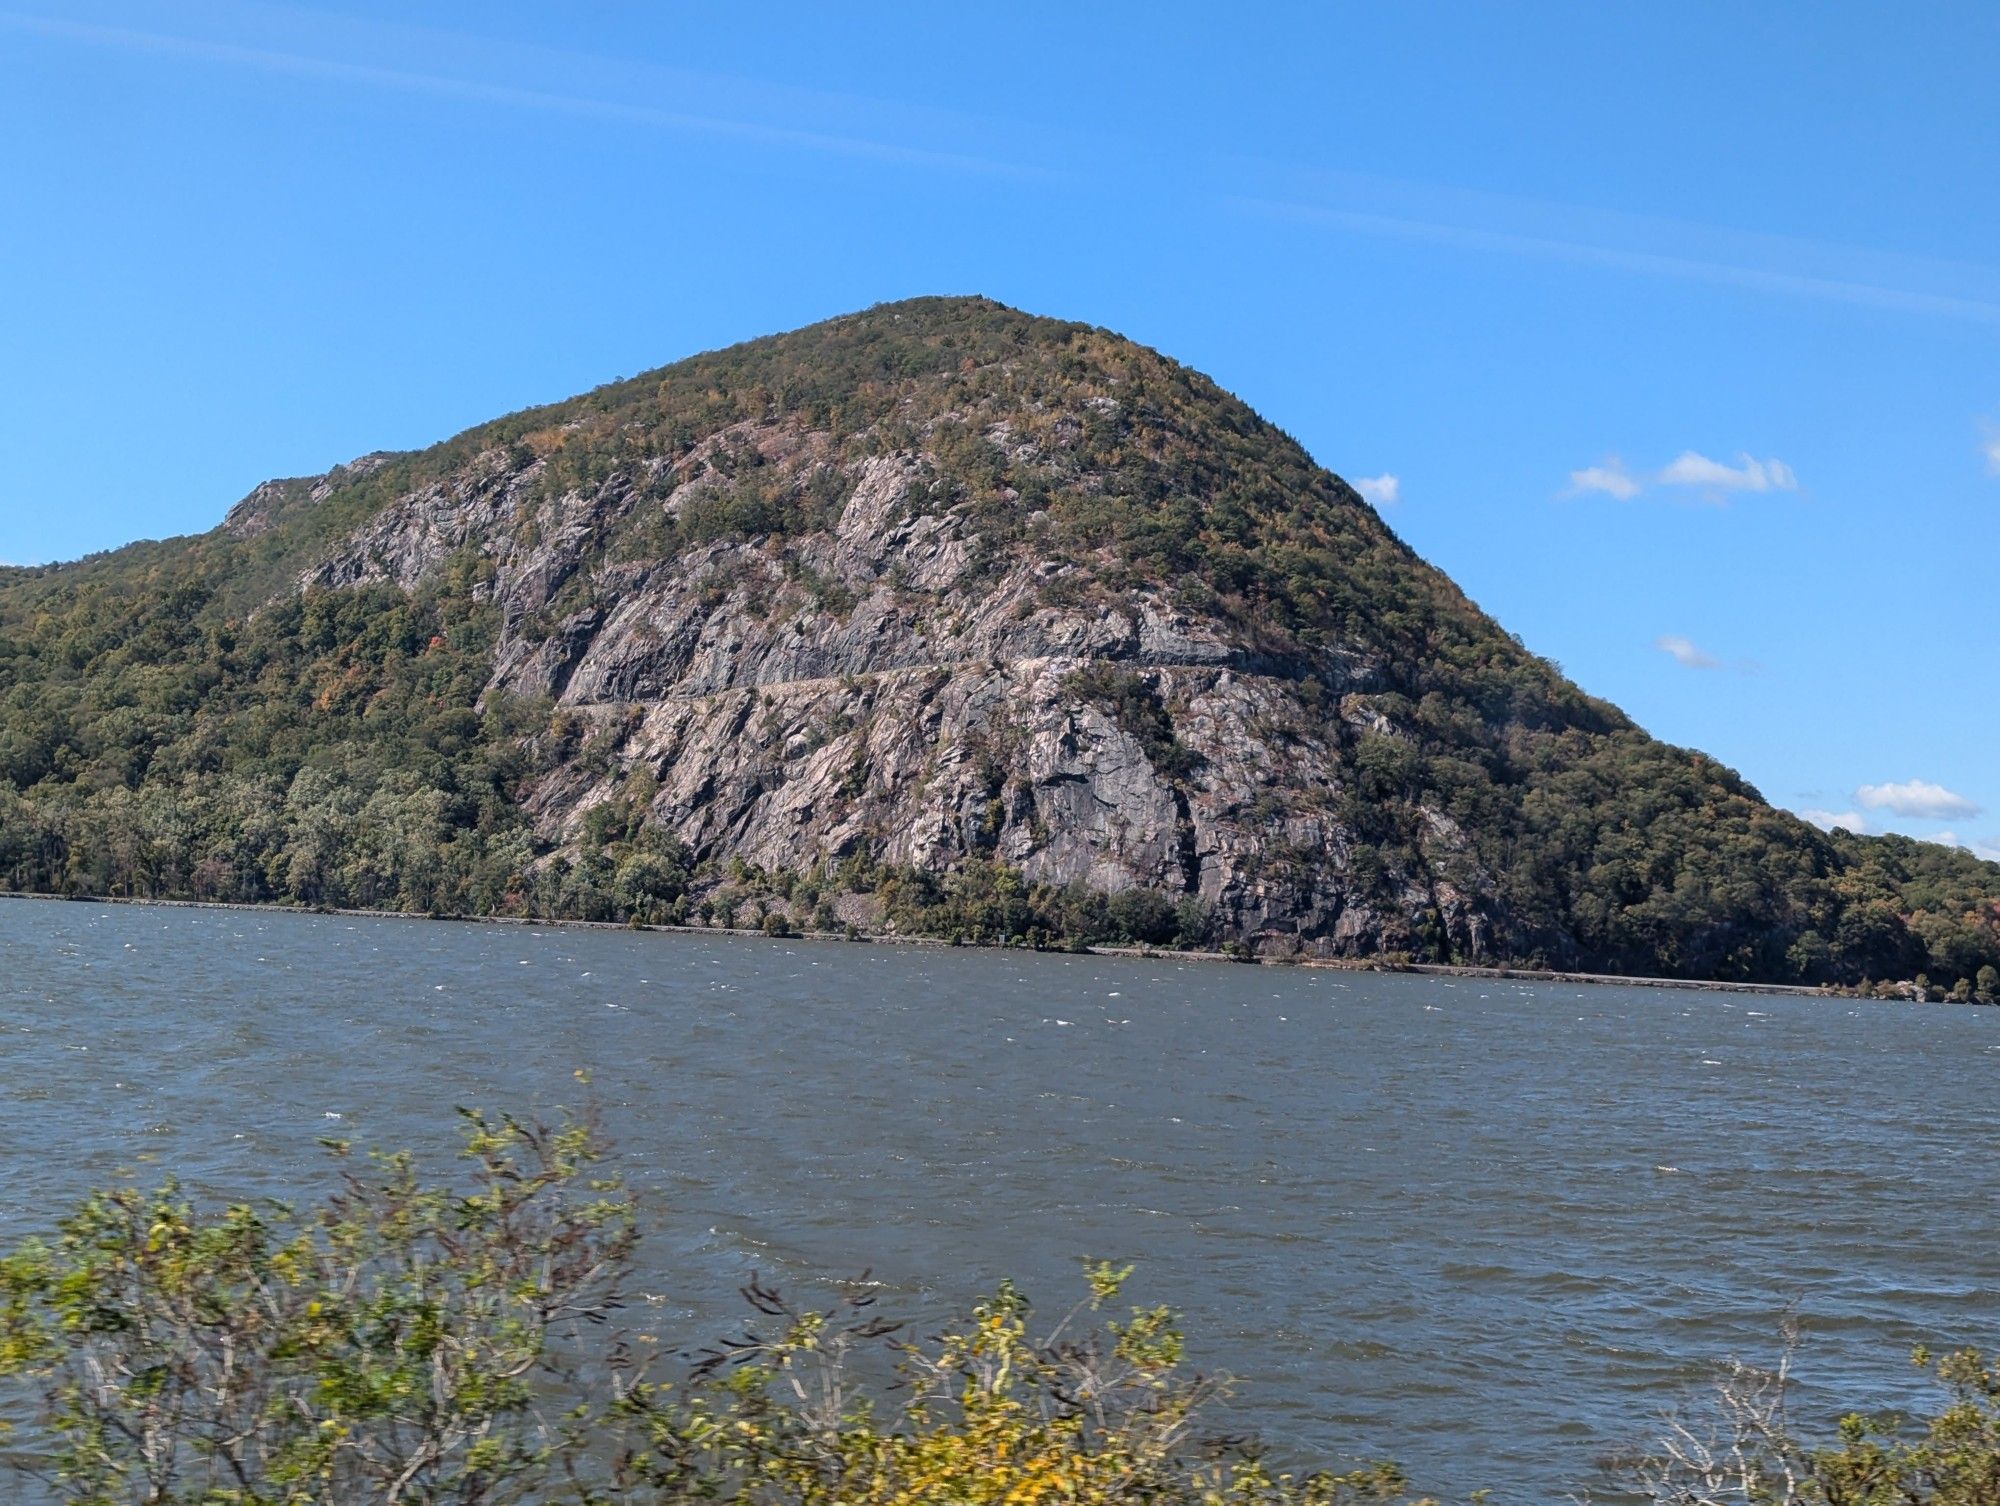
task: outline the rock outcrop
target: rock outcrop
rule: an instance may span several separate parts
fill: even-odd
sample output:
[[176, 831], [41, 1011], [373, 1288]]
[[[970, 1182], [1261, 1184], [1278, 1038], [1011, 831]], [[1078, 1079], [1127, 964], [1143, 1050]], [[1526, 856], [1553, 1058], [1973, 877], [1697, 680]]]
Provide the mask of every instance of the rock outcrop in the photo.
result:
[[[1444, 812], [1420, 808], [1422, 838], [1407, 869], [1357, 889], [1349, 874], [1354, 840], [1335, 813], [1347, 791], [1341, 729], [1396, 734], [1368, 699], [1376, 667], [1355, 647], [1277, 654], [1246, 645], [1224, 621], [1191, 613], [1156, 582], [1104, 591], [1099, 565], [992, 547], [979, 509], [935, 497], [954, 464], [925, 439], [963, 421], [949, 410], [886, 454], [784, 415], [723, 427], [671, 460], [618, 469], [591, 486], [550, 491], [544, 454], [500, 445], [394, 500], [299, 577], [304, 590], [380, 582], [415, 591], [469, 551], [501, 620], [490, 691], [548, 699], [586, 719], [615, 745], [615, 757], [555, 768], [528, 795], [539, 833], [558, 850], [574, 842], [584, 816], [644, 768], [658, 779], [650, 814], [702, 857], [738, 858], [770, 870], [811, 868], [856, 853], [932, 870], [993, 858], [1036, 880], [1113, 891], [1139, 886], [1205, 902], [1223, 934], [1316, 951], [1367, 952], [1398, 944], [1441, 920], [1464, 955], [1484, 954], [1489, 880], [1465, 836]], [[821, 527], [714, 539], [661, 558], [605, 545], [666, 530], [730, 481], [749, 455], [763, 493], [837, 497]], [[1083, 682], [1090, 666], [1107, 666], [1158, 705], [1176, 751], [1172, 769]], [[1034, 454], [1085, 493], [1108, 484], [1080, 461], [1063, 468], [1060, 433]], [[263, 487], [230, 516], [232, 529], [256, 529]], [[1302, 683], [1341, 708], [1331, 722], [1300, 700]], [[1032, 534], [1039, 515], [1020, 503], [1009, 532]], [[344, 476], [286, 484], [316, 499]]]

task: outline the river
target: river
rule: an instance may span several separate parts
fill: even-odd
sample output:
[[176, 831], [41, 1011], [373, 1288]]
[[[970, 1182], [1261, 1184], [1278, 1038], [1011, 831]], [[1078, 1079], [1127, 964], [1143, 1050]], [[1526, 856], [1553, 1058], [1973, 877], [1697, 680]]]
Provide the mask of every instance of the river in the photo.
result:
[[1491, 1484], [1497, 1502], [1547, 1502], [1594, 1483], [1600, 1456], [1651, 1436], [1658, 1412], [1729, 1356], [1772, 1359], [1787, 1303], [1803, 1320], [1803, 1415], [1917, 1400], [1908, 1346], [1993, 1340], [1999, 1268], [2000, 1010], [948, 949], [363, 919], [282, 913], [19, 902], [0, 904], [0, 1048], [5, 1062], [0, 1233], [41, 1228], [90, 1184], [172, 1170], [198, 1190], [231, 1197], [318, 1188], [329, 1132], [447, 1164], [456, 1103], [516, 1109], [576, 1102], [585, 1069], [655, 1231], [643, 1251], [647, 1314], [690, 1345], [729, 1329], [749, 1269], [797, 1290], [872, 1266], [887, 1309], [921, 1318], [963, 1305], [1007, 1275], [1055, 1310], [1078, 1292], [1080, 1256], [1137, 1261], [1131, 1297], [1184, 1309], [1197, 1361], [1243, 1378], [1233, 1415], [1286, 1463], [1387, 1455], [1448, 1497]]

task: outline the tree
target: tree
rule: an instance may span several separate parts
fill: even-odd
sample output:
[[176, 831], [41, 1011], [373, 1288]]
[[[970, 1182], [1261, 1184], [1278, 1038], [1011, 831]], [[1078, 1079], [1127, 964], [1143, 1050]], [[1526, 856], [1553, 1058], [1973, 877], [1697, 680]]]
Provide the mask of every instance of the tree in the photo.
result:
[[1108, 905], [1109, 921], [1119, 938], [1146, 945], [1161, 945], [1173, 940], [1178, 930], [1179, 917], [1174, 901], [1156, 890], [1133, 888], [1119, 891], [1111, 896]]
[[1979, 1002], [1989, 1004], [2000, 1003], [2000, 970], [1990, 963], [1979, 969], [1975, 982], [1975, 995]]
[[685, 891], [686, 871], [658, 854], [640, 852], [626, 858], [618, 865], [613, 882], [613, 894], [617, 905], [629, 915], [649, 916], [656, 908], [670, 904]]

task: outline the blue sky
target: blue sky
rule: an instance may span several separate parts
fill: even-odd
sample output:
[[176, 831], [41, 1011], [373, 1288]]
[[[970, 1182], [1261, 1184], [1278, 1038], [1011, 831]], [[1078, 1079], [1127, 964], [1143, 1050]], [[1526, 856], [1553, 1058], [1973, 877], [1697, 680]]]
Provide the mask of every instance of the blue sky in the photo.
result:
[[34, 562], [207, 527], [260, 478], [314, 472], [369, 449], [424, 445], [476, 421], [717, 345], [919, 292], [969, 292], [1118, 329], [1213, 374], [1378, 498], [1385, 518], [1508, 627], [1660, 735], [1723, 757], [1778, 803], [1864, 828], [1951, 838], [2000, 857], [2000, 204], [1991, 187], [2000, 152], [2000, 7], [1984, 4], [1332, 5], [864, 6], [326, 0], [322, 5], [0, 0], [0, 277], [0, 559]]

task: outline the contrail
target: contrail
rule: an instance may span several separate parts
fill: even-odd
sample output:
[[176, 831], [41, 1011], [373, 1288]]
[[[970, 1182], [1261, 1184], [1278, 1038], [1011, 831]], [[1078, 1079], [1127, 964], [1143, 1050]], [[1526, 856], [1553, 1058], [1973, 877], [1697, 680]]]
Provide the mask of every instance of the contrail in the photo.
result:
[[1759, 268], [1747, 265], [1377, 213], [1332, 208], [1285, 200], [1231, 196], [1227, 203], [1241, 212], [1379, 237], [1412, 240], [1512, 256], [1602, 266], [1664, 278], [1698, 281], [1910, 313], [1948, 317], [1988, 324], [2000, 324], [2000, 302], [1931, 293], [1860, 281]]
[[176, 56], [271, 73], [322, 78], [485, 104], [551, 112], [661, 130], [733, 138], [761, 144], [889, 161], [959, 172], [1019, 177], [1040, 175], [1019, 164], [865, 138], [775, 126], [578, 95], [491, 83], [443, 74], [354, 63], [321, 56], [15, 12], [0, 12], [0, 26], [86, 44]]

